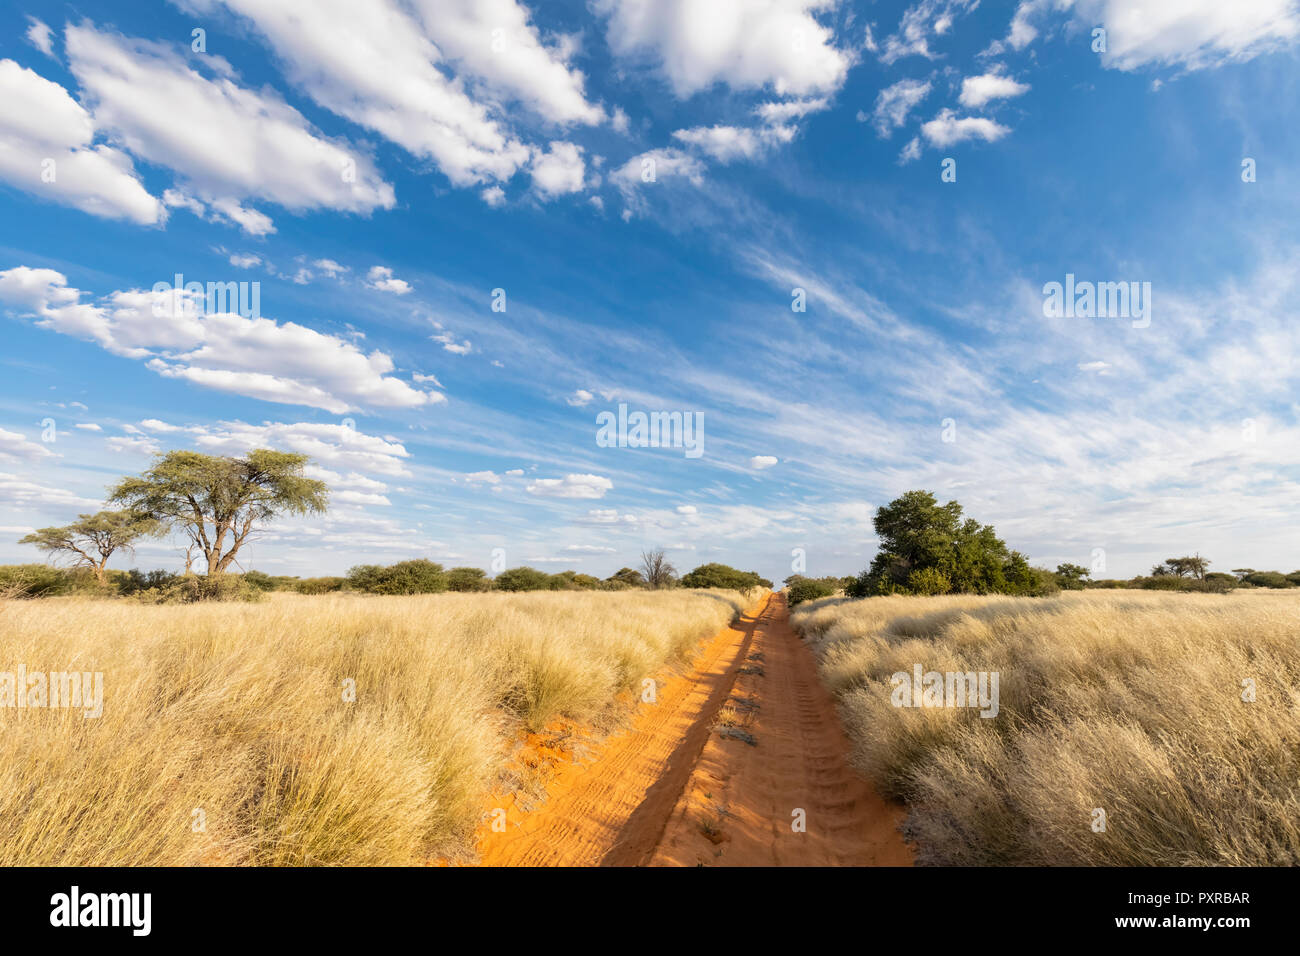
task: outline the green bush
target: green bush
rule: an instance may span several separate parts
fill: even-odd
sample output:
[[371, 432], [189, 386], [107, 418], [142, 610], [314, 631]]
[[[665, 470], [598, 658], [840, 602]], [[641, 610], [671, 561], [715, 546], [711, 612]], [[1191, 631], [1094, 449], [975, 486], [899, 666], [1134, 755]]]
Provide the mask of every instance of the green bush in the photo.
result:
[[951, 583], [948, 577], [936, 568], [923, 568], [914, 571], [909, 575], [907, 583], [908, 591], [913, 594], [925, 596], [947, 594], [951, 588]]
[[550, 590], [552, 576], [533, 568], [524, 566], [506, 570], [499, 573], [494, 580], [494, 585], [498, 590], [509, 591], [521, 591]]
[[1294, 586], [1287, 576], [1275, 571], [1257, 571], [1244, 576], [1244, 582], [1256, 587], [1277, 588], [1288, 588]]
[[482, 569], [473, 567], [458, 567], [450, 569], [447, 573], [447, 589], [454, 592], [479, 592], [489, 590], [493, 584]]
[[191, 575], [173, 576], [172, 580], [160, 587], [153, 587], [134, 593], [130, 599], [149, 604], [190, 604], [211, 601], [230, 601], [257, 602], [264, 599], [265, 592], [243, 579], [243, 575], [225, 574], [210, 576]]
[[833, 595], [842, 588], [842, 579], [829, 577], [815, 579], [796, 574], [789, 577], [784, 582], [787, 586], [787, 598], [791, 608], [803, 602]]
[[72, 588], [69, 574], [65, 570], [42, 564], [0, 566], [0, 597], [29, 598], [46, 597], [69, 593]]
[[772, 582], [751, 571], [747, 573], [721, 563], [709, 563], [700, 566], [681, 577], [679, 586], [687, 588], [713, 588], [737, 590], [743, 592], [755, 587], [772, 587]]
[[405, 595], [442, 592], [448, 589], [447, 575], [441, 564], [424, 559], [403, 561], [390, 566], [362, 565], [351, 568], [347, 575], [347, 585], [349, 589], [367, 593], [391, 595]]
[[343, 589], [346, 583], [346, 579], [342, 577], [322, 577], [299, 579], [292, 588], [300, 594], [315, 595], [337, 592]]

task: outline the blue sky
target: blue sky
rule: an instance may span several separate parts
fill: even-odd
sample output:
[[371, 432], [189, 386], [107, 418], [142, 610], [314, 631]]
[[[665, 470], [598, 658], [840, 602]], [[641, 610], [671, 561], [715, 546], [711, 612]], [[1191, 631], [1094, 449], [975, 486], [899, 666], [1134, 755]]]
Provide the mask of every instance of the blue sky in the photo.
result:
[[[794, 0], [411, 1], [182, 0], [167, 4], [12, 4], [0, 16], [0, 562], [38, 560], [18, 536], [100, 506], [106, 486], [172, 447], [233, 454], [262, 445], [306, 452], [335, 491], [328, 518], [280, 523], [240, 555], [244, 567], [309, 576], [418, 556], [488, 568], [498, 548], [507, 563], [606, 575], [660, 545], [681, 570], [719, 560], [784, 579], [799, 548], [811, 575], [854, 573], [870, 562], [874, 508], [913, 487], [955, 499], [1039, 564], [1106, 562], [1102, 576], [1130, 576], [1175, 553], [1207, 554], [1217, 567], [1295, 568], [1300, 440], [1297, 412], [1297, 37], [1296, 0], [1230, 5], [1204, 0], [858, 3]], [[702, 414], [705, 450], [599, 447], [596, 416], [618, 408]], [[1151, 283], [1150, 318], [1045, 316], [1043, 286], [1070, 274], [1082, 281]], [[260, 316], [160, 313], [154, 287], [180, 273], [190, 282], [260, 282]], [[181, 549], [164, 540], [140, 548], [139, 567], [178, 567]]]

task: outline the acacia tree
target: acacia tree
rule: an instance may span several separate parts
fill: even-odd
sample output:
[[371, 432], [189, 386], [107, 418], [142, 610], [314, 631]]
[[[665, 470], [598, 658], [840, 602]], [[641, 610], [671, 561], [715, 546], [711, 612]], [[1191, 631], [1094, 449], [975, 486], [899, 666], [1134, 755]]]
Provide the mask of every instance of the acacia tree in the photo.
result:
[[1181, 578], [1189, 575], [1196, 579], [1203, 580], [1207, 571], [1208, 566], [1211, 562], [1207, 559], [1198, 555], [1179, 557], [1166, 559], [1165, 565], [1171, 573]]
[[328, 507], [328, 490], [324, 482], [304, 477], [303, 470], [310, 460], [306, 455], [257, 448], [244, 457], [213, 456], [191, 451], [172, 451], [158, 457], [153, 466], [141, 476], [123, 479], [110, 493], [109, 500], [125, 505], [133, 514], [154, 520], [161, 531], [184, 533], [206, 562], [208, 576], [224, 574], [242, 547], [263, 523], [281, 514], [321, 514]]
[[664, 549], [661, 548], [642, 553], [640, 571], [650, 589], [666, 588], [672, 585], [676, 572], [675, 568], [668, 562]]
[[134, 553], [134, 543], [141, 538], [157, 533], [159, 526], [155, 519], [129, 511], [101, 511], [92, 515], [80, 514], [77, 521], [67, 526], [41, 528], [19, 540], [19, 544], [32, 544], [51, 555], [52, 559], [60, 557], [71, 558], [75, 567], [90, 567], [100, 585], [106, 583], [106, 566], [113, 553], [120, 551]]

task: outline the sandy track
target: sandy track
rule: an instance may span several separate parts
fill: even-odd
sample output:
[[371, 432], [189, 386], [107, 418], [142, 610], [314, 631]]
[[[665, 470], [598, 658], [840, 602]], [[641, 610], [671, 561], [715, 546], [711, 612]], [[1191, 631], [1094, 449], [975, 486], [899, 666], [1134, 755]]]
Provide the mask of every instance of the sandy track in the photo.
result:
[[[688, 671], [659, 682], [657, 704], [641, 704], [630, 729], [610, 738], [591, 762], [562, 765], [548, 786], [546, 803], [526, 814], [508, 808], [505, 832], [480, 831], [478, 849], [483, 865], [717, 865], [908, 864], [912, 854], [896, 830], [903, 812], [883, 801], [845, 763], [848, 747], [830, 698], [817, 679], [814, 660], [790, 627], [783, 596], [772, 595], [759, 607], [713, 637]], [[806, 812], [806, 833], [790, 828], [796, 807]]]

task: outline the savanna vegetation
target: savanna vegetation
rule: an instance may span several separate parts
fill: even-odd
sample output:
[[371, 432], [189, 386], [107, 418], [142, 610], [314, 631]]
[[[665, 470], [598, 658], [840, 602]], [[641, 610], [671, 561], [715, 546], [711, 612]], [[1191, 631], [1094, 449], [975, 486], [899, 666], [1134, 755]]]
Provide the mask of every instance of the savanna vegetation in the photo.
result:
[[[919, 842], [921, 862], [972, 865], [1300, 865], [1300, 705], [1300, 597], [1269, 589], [1220, 595], [1078, 590], [1043, 599], [990, 595], [829, 599], [802, 605], [791, 615], [797, 629], [820, 649], [823, 678], [839, 699], [856, 766], [887, 793], [909, 804], [908, 834]], [[895, 706], [896, 675], [911, 676], [918, 665], [927, 672], [998, 672], [1000, 704], [996, 717], [986, 718], [975, 707]]]
[[259, 603], [206, 601], [189, 606], [145, 606], [73, 597], [58, 601], [0, 601], [0, 643], [11, 662], [103, 672], [103, 713], [93, 720], [74, 709], [32, 708], [0, 719], [0, 865], [411, 864], [465, 851], [487, 794], [496, 785], [511, 739], [562, 714], [583, 721], [607, 722], [626, 710], [615, 698], [731, 620], [756, 594], [675, 589], [621, 593], [436, 594], [377, 598], [340, 592], [308, 598], [281, 592]]

